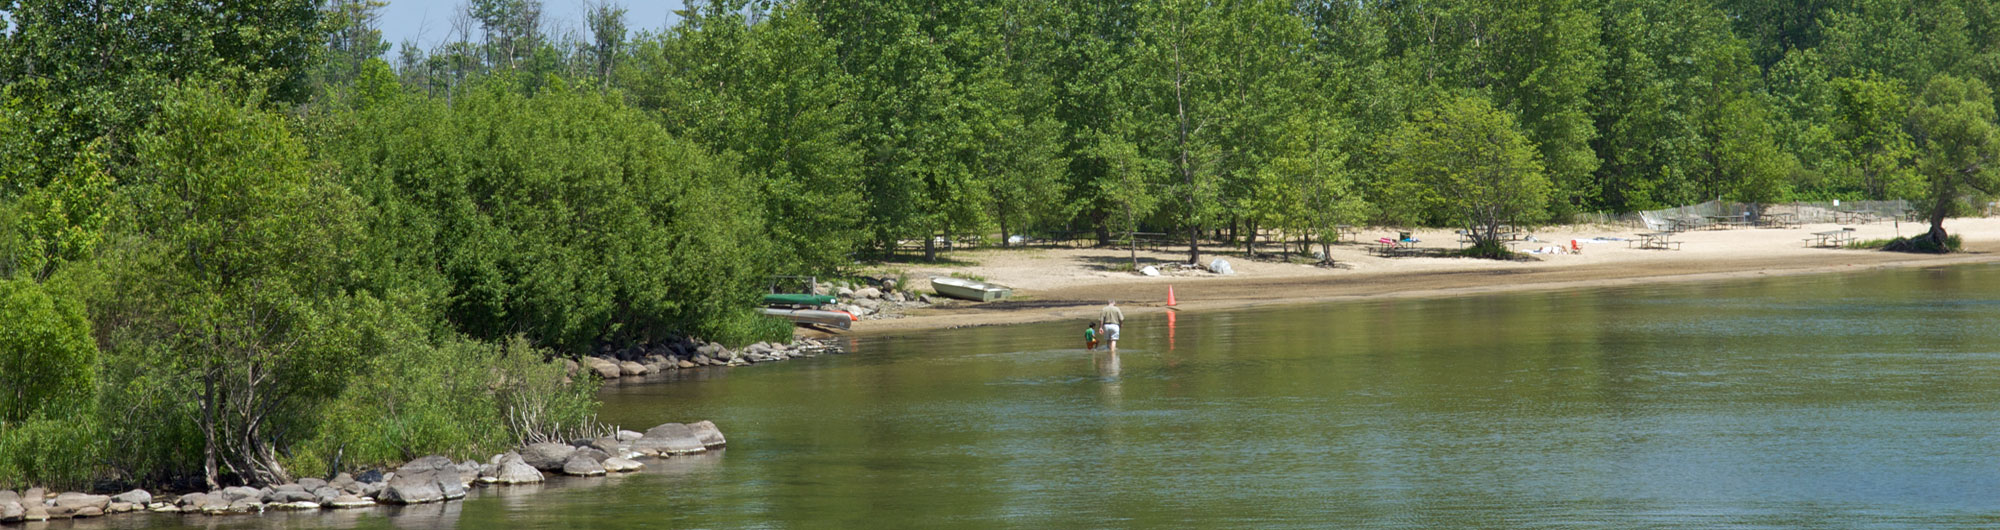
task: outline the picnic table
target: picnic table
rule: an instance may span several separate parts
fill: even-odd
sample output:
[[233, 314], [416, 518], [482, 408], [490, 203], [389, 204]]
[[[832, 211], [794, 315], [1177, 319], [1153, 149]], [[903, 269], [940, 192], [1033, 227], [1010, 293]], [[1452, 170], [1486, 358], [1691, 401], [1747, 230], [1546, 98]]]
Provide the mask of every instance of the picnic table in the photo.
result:
[[1683, 232], [1702, 228], [1708, 225], [1707, 220], [1701, 217], [1693, 216], [1684, 216], [1667, 219], [1671, 223], [1668, 231], [1675, 232]]
[[1814, 233], [1803, 239], [1807, 247], [1843, 247], [1855, 240], [1853, 229], [1849, 228], [1845, 228], [1837, 230], [1833, 230]]
[[1360, 232], [1358, 228], [1352, 225], [1341, 224], [1335, 227], [1334, 236], [1334, 240], [1337, 242], [1344, 237], [1349, 240], [1354, 240], [1358, 239]]
[[1761, 216], [1757, 223], [1759, 227], [1774, 228], [1797, 228], [1801, 225], [1798, 215], [1791, 213], [1772, 213]]
[[1669, 249], [1678, 250], [1682, 242], [1671, 240], [1675, 232], [1664, 231], [1636, 234], [1638, 239], [1628, 240], [1628, 247], [1635, 246], [1641, 249], [1652, 249], [1665, 250]]

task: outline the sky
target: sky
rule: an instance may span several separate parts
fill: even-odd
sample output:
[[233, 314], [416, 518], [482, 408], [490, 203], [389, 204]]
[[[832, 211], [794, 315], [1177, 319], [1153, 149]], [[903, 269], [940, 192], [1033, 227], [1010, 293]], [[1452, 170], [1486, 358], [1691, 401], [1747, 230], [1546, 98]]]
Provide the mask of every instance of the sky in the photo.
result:
[[[385, 42], [399, 46], [406, 40], [416, 41], [424, 49], [428, 50], [449, 36], [456, 13], [467, 0], [390, 0], [381, 13], [380, 26]], [[626, 23], [633, 33], [644, 30], [656, 31], [663, 28], [674, 10], [682, 8], [683, 0], [612, 0], [627, 10]], [[583, 35], [584, 0], [543, 0], [544, 29], [555, 36], [568, 29]], [[472, 38], [478, 39], [475, 25]]]

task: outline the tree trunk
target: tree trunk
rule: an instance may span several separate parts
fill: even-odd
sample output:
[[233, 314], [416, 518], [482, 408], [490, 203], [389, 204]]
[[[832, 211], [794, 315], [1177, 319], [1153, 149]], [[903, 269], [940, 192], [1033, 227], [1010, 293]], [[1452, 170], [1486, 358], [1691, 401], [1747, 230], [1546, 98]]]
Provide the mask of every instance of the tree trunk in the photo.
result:
[[203, 379], [204, 388], [202, 399], [202, 427], [204, 438], [204, 476], [206, 484], [211, 491], [220, 489], [217, 456], [215, 415], [216, 417], [215, 375], [212, 369], [205, 371]]
[[936, 242], [937, 236], [926, 236], [924, 242], [924, 261], [935, 261], [937, 253]]

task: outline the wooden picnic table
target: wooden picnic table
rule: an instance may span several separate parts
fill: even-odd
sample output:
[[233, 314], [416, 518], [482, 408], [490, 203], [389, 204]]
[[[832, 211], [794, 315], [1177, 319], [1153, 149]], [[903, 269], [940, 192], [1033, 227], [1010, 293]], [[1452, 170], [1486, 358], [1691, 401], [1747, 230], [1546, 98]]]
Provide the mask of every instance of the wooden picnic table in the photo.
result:
[[1853, 229], [1848, 228], [1833, 230], [1814, 233], [1803, 239], [1807, 247], [1843, 247], [1855, 240]]
[[1665, 231], [1635, 234], [1639, 239], [1628, 241], [1628, 248], [1636, 244], [1639, 249], [1678, 250], [1682, 242], [1671, 240], [1675, 232]]

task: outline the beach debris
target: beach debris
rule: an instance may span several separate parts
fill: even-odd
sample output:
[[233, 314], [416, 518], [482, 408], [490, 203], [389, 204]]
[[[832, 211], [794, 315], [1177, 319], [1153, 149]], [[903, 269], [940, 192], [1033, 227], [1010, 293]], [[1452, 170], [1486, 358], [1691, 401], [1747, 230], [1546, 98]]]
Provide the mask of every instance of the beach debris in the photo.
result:
[[1149, 265], [1142, 268], [1139, 272], [1143, 275], [1151, 277], [1161, 276], [1159, 270], [1153, 266]]
[[1225, 275], [1230, 275], [1234, 272], [1228, 261], [1221, 258], [1216, 258], [1209, 263], [1208, 269], [1216, 274]]

